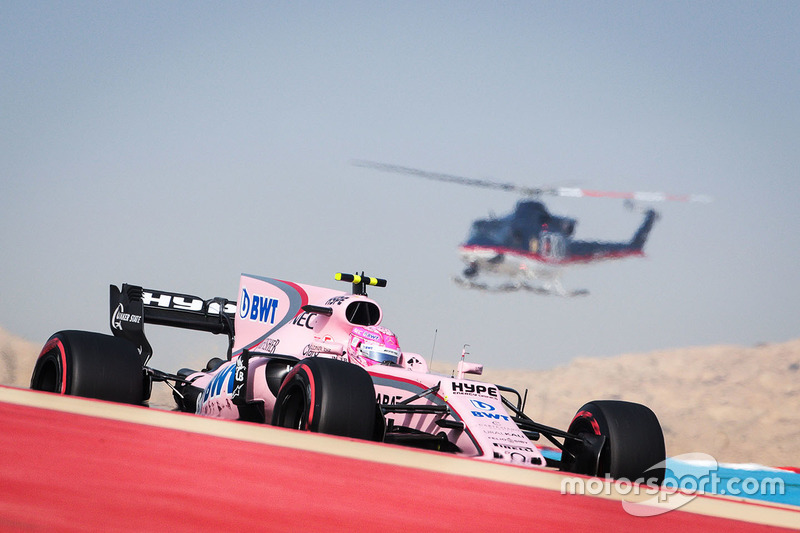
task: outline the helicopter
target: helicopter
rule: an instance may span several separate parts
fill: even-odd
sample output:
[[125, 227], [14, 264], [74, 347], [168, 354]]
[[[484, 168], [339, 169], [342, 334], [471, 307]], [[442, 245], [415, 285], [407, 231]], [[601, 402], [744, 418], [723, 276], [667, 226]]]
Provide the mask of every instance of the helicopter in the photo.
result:
[[577, 240], [573, 238], [577, 224], [577, 219], [552, 214], [541, 200], [542, 196], [614, 198], [624, 200], [627, 207], [632, 210], [639, 202], [676, 201], [687, 202], [710, 202], [710, 198], [703, 195], [673, 195], [657, 192], [636, 192], [628, 193], [592, 190], [570, 187], [530, 187], [428, 171], [397, 165], [361, 160], [355, 160], [352, 165], [366, 168], [470, 186], [502, 190], [524, 196], [517, 203], [513, 211], [505, 216], [473, 220], [466, 241], [459, 246], [459, 255], [465, 266], [460, 276], [454, 276], [454, 281], [462, 287], [497, 292], [506, 292], [524, 290], [542, 295], [573, 296], [588, 295], [587, 289], [568, 290], [561, 283], [562, 272], [569, 266], [644, 255], [644, 246], [655, 223], [660, 216], [652, 207], [642, 210], [643, 218], [632, 237], [628, 241], [610, 242]]

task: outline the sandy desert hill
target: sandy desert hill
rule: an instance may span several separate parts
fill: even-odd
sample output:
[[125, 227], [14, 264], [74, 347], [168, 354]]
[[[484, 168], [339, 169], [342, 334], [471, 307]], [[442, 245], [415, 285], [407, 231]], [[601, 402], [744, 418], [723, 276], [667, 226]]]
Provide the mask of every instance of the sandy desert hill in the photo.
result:
[[661, 422], [670, 456], [691, 452], [704, 452], [712, 455], [720, 462], [757, 463], [776, 466], [800, 466], [800, 339], [789, 342], [752, 347], [726, 346], [695, 347], [602, 358], [578, 358], [566, 365], [544, 371], [486, 370], [480, 379], [528, 390], [526, 413], [535, 420], [558, 427], [565, 427], [580, 406], [593, 399], [620, 399], [645, 404], [657, 414]]
[[[565, 429], [577, 409], [585, 402], [596, 399], [621, 399], [643, 403], [655, 411], [663, 426], [669, 456], [692, 452], [707, 452], [721, 462], [757, 463], [778, 466], [800, 466], [800, 339], [789, 342], [752, 347], [720, 346], [687, 348], [601, 358], [578, 358], [566, 365], [541, 371], [486, 369], [480, 379], [528, 391], [526, 413], [539, 422]], [[33, 365], [42, 345], [16, 337], [0, 328], [0, 384], [21, 387], [28, 387]], [[153, 404], [170, 405], [170, 391], [164, 387], [154, 390]], [[449, 373], [453, 366], [446, 368], [442, 365], [435, 366], [437, 371]]]

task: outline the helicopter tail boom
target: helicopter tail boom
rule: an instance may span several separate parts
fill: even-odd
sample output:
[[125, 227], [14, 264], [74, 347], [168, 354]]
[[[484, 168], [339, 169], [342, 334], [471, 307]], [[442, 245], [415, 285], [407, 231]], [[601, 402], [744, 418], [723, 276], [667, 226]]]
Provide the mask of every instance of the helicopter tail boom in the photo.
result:
[[642, 250], [652, 228], [659, 215], [653, 209], [649, 209], [645, 214], [645, 218], [640, 226], [637, 230], [630, 242], [631, 248], [641, 251]]

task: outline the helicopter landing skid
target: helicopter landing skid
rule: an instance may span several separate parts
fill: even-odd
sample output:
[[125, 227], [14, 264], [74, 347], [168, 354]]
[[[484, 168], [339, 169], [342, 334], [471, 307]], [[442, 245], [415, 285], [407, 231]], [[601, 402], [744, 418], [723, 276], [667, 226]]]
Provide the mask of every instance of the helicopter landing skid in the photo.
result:
[[535, 293], [539, 295], [549, 295], [567, 297], [571, 297], [588, 295], [589, 291], [585, 289], [581, 289], [568, 291], [561, 286], [548, 287], [521, 282], [511, 282], [499, 284], [491, 284], [475, 281], [458, 276], [454, 276], [453, 281], [462, 288], [480, 290], [488, 292], [509, 292], [526, 291]]

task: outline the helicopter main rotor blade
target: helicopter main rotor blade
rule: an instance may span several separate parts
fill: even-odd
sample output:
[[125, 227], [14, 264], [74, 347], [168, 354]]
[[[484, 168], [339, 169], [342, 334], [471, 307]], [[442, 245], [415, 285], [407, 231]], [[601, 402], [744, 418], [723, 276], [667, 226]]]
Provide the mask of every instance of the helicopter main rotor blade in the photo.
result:
[[648, 202], [670, 201], [707, 203], [712, 201], [711, 197], [704, 195], [697, 195], [691, 194], [677, 195], [660, 192], [626, 192], [604, 191], [593, 190], [574, 188], [556, 188], [552, 194], [565, 197], [585, 197], [608, 198]]
[[712, 201], [710, 197], [703, 195], [676, 195], [659, 192], [625, 192], [603, 191], [566, 187], [527, 187], [509, 183], [505, 183], [429, 171], [397, 165], [364, 160], [353, 160], [352, 164], [360, 167], [401, 174], [411, 175], [433, 180], [507, 191], [533, 197], [544, 195], [567, 197], [583, 197], [608, 198], [647, 202], [671, 201], [692, 202], [702, 202], [706, 203]]
[[514, 192], [528, 196], [537, 196], [549, 192], [545, 189], [525, 187], [519, 186], [514, 184], [497, 182], [483, 179], [470, 178], [448, 174], [428, 171], [397, 165], [376, 162], [363, 160], [356, 160], [351, 163], [357, 167], [370, 168], [382, 171], [415, 176], [433, 180], [454, 183], [465, 185], [501, 190], [509, 192]]

